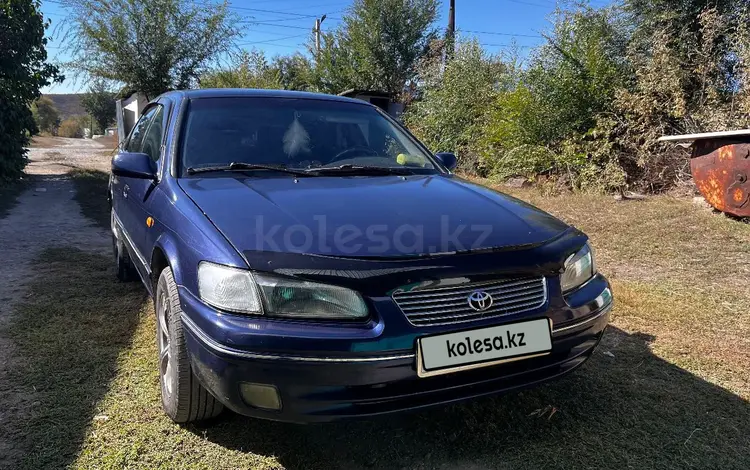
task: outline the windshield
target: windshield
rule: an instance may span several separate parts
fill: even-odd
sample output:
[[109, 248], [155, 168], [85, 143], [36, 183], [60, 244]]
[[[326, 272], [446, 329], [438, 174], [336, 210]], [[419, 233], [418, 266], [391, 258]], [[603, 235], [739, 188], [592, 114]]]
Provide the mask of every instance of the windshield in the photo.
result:
[[244, 97], [192, 99], [190, 103], [182, 143], [182, 169], [196, 168], [242, 163], [270, 165], [302, 169], [337, 167], [344, 165], [406, 169], [419, 173], [434, 173], [438, 171], [432, 160], [409, 135], [370, 106], [326, 100]]

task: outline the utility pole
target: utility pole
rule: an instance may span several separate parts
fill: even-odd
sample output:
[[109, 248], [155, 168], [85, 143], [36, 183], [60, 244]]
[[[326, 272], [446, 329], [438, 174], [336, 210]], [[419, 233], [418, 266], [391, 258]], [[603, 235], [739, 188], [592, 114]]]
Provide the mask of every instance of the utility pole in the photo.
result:
[[320, 54], [320, 50], [321, 26], [322, 22], [327, 18], [325, 14], [320, 18], [316, 18], [314, 27], [312, 31], [315, 35], [315, 40], [316, 54]]
[[455, 0], [450, 0], [448, 23], [446, 38], [446, 58], [449, 59], [453, 56], [455, 48]]

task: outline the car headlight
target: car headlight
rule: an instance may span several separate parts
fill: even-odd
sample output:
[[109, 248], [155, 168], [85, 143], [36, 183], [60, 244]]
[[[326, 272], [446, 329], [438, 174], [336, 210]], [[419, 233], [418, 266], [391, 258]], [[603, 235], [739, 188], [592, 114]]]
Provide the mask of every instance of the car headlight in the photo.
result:
[[354, 319], [365, 318], [368, 314], [367, 307], [361, 296], [355, 291], [342, 287], [257, 273], [201, 261], [198, 268], [199, 295], [207, 303], [220, 309], [237, 312], [296, 318], [339, 319]]
[[356, 292], [346, 288], [306, 281], [256, 274], [255, 278], [262, 293], [265, 303], [266, 311], [269, 315], [291, 317], [328, 318], [332, 319], [351, 318], [363, 318], [367, 316], [367, 308], [361, 296]]
[[250, 271], [206, 262], [201, 262], [198, 267], [198, 281], [199, 295], [203, 301], [215, 307], [232, 312], [262, 314], [263, 312], [258, 288]]
[[576, 253], [572, 255], [566, 260], [564, 272], [560, 277], [562, 292], [568, 292], [580, 286], [594, 276], [596, 270], [593, 253], [588, 241], [585, 246]]

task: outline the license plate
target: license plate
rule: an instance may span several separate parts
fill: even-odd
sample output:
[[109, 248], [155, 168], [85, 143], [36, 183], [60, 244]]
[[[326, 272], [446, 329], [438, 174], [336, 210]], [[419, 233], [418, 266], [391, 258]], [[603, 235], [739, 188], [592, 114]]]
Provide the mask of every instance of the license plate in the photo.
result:
[[545, 318], [485, 328], [418, 338], [417, 344], [417, 369], [419, 377], [424, 377], [480, 367], [545, 355], [551, 351], [551, 322]]

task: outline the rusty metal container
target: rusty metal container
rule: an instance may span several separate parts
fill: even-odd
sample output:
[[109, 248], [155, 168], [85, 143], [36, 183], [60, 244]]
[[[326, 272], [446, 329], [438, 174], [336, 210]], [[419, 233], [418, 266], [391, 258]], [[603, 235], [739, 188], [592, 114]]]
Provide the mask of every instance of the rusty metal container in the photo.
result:
[[659, 141], [689, 144], [692, 150], [690, 165], [695, 184], [707, 202], [720, 211], [740, 217], [750, 217], [750, 183], [747, 178], [750, 174], [750, 130], [743, 130], [672, 136], [663, 136]]

